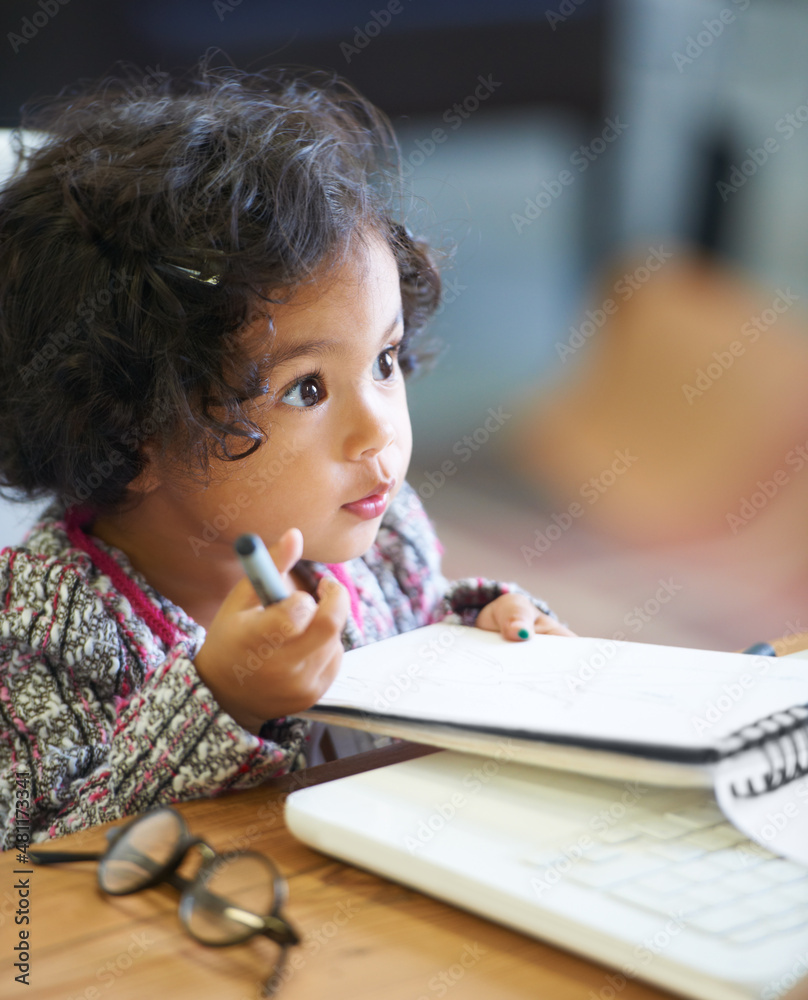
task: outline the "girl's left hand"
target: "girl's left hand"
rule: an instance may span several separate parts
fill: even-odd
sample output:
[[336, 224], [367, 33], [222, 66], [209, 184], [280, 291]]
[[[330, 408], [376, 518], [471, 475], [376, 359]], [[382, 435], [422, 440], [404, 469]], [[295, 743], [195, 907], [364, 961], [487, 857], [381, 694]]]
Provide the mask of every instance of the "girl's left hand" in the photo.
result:
[[504, 638], [517, 641], [522, 641], [534, 633], [564, 636], [576, 636], [573, 632], [557, 621], [537, 609], [528, 598], [521, 594], [509, 593], [501, 595], [483, 607], [479, 613], [476, 622], [477, 627], [488, 630], [501, 632]]

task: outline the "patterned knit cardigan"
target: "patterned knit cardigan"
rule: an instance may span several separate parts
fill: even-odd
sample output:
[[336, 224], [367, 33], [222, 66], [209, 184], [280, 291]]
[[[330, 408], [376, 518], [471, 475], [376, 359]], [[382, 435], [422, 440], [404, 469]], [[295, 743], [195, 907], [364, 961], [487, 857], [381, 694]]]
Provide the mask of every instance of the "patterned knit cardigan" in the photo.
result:
[[[300, 763], [309, 724], [296, 717], [269, 721], [257, 736], [240, 727], [219, 705], [197, 674], [192, 661], [205, 638], [205, 629], [155, 590], [119, 550], [82, 532], [57, 503], [50, 507], [20, 545], [0, 552], [0, 825], [3, 849], [14, 847], [16, 840], [37, 842], [148, 809], [157, 804], [214, 796], [230, 789], [251, 787]], [[383, 517], [375, 543], [363, 557], [333, 566], [302, 560], [295, 568], [313, 584], [323, 575], [333, 575], [348, 587], [352, 608], [342, 637], [345, 650], [445, 619], [472, 625], [481, 607], [506, 591], [526, 592], [518, 586], [476, 578], [447, 583], [440, 570], [441, 545], [415, 491], [405, 482]], [[545, 602], [531, 598], [539, 609], [551, 614]]]

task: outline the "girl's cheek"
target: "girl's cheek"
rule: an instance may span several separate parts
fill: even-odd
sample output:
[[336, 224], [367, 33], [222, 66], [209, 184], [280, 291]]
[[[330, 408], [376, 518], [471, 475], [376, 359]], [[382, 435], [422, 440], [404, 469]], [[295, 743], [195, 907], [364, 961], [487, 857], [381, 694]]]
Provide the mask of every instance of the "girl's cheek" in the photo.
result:
[[266, 490], [266, 483], [261, 474], [254, 474], [249, 477], [247, 481], [247, 485], [255, 494], [260, 496]]

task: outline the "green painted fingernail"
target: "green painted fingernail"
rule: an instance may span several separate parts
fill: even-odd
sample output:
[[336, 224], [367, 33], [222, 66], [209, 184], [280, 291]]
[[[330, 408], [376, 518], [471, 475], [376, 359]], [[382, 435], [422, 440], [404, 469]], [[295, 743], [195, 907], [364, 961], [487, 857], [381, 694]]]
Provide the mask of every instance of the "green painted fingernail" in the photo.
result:
[[524, 628], [520, 628], [518, 632], [518, 637], [524, 640], [529, 638], [530, 634], [528, 630]]

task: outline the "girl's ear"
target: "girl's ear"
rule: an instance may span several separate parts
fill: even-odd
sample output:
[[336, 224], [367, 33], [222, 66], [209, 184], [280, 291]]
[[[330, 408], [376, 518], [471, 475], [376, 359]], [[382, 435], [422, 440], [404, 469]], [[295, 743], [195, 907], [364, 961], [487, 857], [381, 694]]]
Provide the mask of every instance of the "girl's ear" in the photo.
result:
[[128, 484], [128, 490], [142, 497], [154, 491], [161, 485], [162, 481], [158, 468], [157, 450], [155, 446], [145, 442], [140, 449], [144, 459], [144, 466], [140, 473]]

